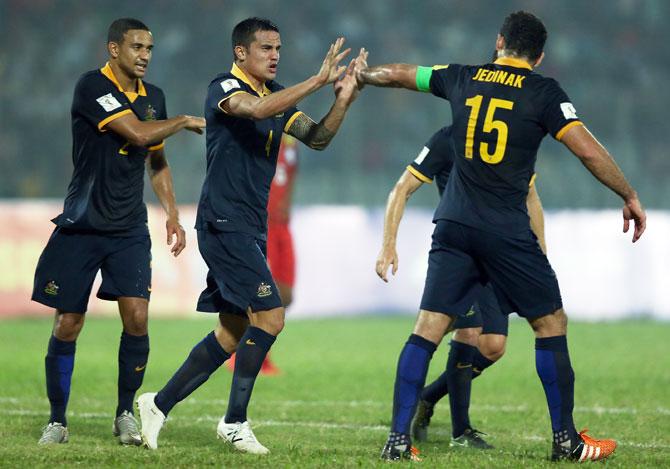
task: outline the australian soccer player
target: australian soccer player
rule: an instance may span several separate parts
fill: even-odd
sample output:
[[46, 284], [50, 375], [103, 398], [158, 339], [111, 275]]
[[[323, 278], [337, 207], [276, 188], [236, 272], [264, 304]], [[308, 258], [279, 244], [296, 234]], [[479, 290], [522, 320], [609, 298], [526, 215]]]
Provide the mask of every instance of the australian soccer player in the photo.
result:
[[[289, 224], [292, 201], [293, 188], [298, 166], [298, 150], [297, 140], [290, 135], [284, 134], [281, 140], [275, 174], [272, 180], [267, 207], [268, 215], [267, 250], [267, 258], [270, 271], [278, 289], [280, 297], [285, 308], [289, 307], [293, 300], [293, 289], [295, 281], [295, 259], [293, 239]], [[260, 370], [261, 375], [272, 376], [282, 373], [277, 365], [272, 361], [268, 352]], [[233, 355], [226, 363], [229, 369], [234, 370], [235, 356]]]
[[[323, 150], [335, 135], [358, 91], [354, 74], [355, 60], [347, 67], [338, 65], [350, 50], [341, 51], [345, 39], [339, 37], [330, 47], [318, 72], [304, 81], [285, 89], [275, 81], [282, 44], [277, 26], [267, 19], [249, 18], [236, 25], [232, 34], [234, 62], [231, 70], [216, 77], [209, 86], [205, 106], [207, 125], [207, 172], [198, 209], [196, 224], [200, 252], [208, 266], [207, 286], [201, 295], [197, 307], [199, 311], [218, 313], [217, 327], [195, 346], [184, 363], [158, 393], [143, 394], [138, 399], [143, 436], [148, 448], [156, 449], [159, 432], [166, 416], [174, 406], [207, 380], [212, 373], [237, 350], [236, 361], [227, 411], [218, 424], [217, 434], [240, 451], [266, 455], [269, 450], [257, 441], [247, 420], [247, 409], [254, 384], [264, 358], [284, 326], [284, 306], [266, 260], [267, 206], [269, 189], [275, 170], [281, 135], [286, 132], [314, 149]], [[300, 100], [330, 83], [335, 83], [335, 99], [329, 111], [318, 124], [294, 107]]]
[[[423, 389], [411, 427], [412, 438], [417, 441], [426, 441], [427, 431], [434, 408], [438, 401], [448, 394], [450, 399], [452, 427], [451, 446], [462, 446], [486, 449], [493, 447], [482, 438], [482, 433], [472, 428], [469, 418], [470, 382], [504, 355], [508, 330], [508, 317], [501, 312], [491, 285], [487, 284], [466, 315], [457, 319], [452, 326], [455, 331], [452, 339], [446, 370], [432, 383]], [[389, 194], [385, 215], [382, 247], [376, 263], [376, 271], [382, 280], [388, 281], [388, 269], [392, 266], [393, 275], [398, 269], [398, 257], [396, 249], [397, 234], [406, 203], [414, 192], [423, 184], [435, 182], [441, 198], [456, 159], [450, 127], [445, 127], [436, 132], [421, 150], [415, 160], [407, 167]], [[541, 203], [532, 177], [526, 202], [532, 230], [544, 252], [544, 219]]]
[[413, 456], [409, 427], [433, 352], [455, 319], [467, 313], [483, 282], [490, 281], [503, 312], [515, 311], [528, 320], [536, 336], [536, 368], [545, 391], [553, 431], [552, 459], [596, 460], [608, 457], [617, 448], [614, 440], [598, 440], [576, 430], [572, 415], [574, 404], [574, 377], [567, 346], [567, 320], [555, 274], [530, 229], [525, 203], [539, 145], [547, 132], [571, 150], [597, 179], [623, 199], [624, 232], [628, 231], [631, 219], [635, 225], [633, 243], [639, 239], [646, 227], [646, 216], [636, 193], [610, 155], [581, 122], [569, 98], [555, 80], [541, 76], [532, 70], [542, 62], [547, 34], [543, 23], [531, 13], [517, 12], [506, 17], [496, 41], [497, 59], [492, 63], [475, 66], [456, 64], [428, 67], [405, 64], [390, 64], [367, 68], [363, 62], [357, 63], [356, 75], [359, 83], [429, 92], [450, 102], [452, 111], [454, 147], [458, 154], [445, 191], [434, 217], [436, 223], [423, 296], [415, 327], [400, 356], [397, 370], [391, 432], [382, 453], [383, 459], [396, 459]]
[[100, 299], [117, 301], [123, 325], [119, 349], [118, 402], [113, 430], [123, 444], [139, 445], [141, 441], [133, 411], [134, 394], [141, 384], [147, 364], [149, 345], [147, 323], [151, 276], [151, 256], [146, 207], [143, 201], [144, 169], [146, 165], [153, 189], [167, 214], [167, 242], [176, 257], [185, 248], [185, 233], [179, 222], [171, 174], [164, 152], [164, 139], [183, 129], [203, 133], [205, 119], [182, 115], [168, 119], [163, 90], [142, 80], [152, 57], [153, 39], [148, 27], [136, 19], [124, 18], [113, 21], [108, 31], [107, 48], [110, 59], [105, 66], [82, 75], [75, 88], [71, 111], [72, 121], [74, 171], [62, 213], [53, 220], [56, 227], [40, 258], [36, 269], [32, 299], [56, 309], [54, 325], [45, 361], [47, 394], [51, 405], [51, 415], [40, 439], [39, 444], [64, 443], [68, 441], [66, 412], [74, 363], [76, 340], [83, 326], [88, 300], [96, 273], [101, 269], [103, 282], [97, 294]]

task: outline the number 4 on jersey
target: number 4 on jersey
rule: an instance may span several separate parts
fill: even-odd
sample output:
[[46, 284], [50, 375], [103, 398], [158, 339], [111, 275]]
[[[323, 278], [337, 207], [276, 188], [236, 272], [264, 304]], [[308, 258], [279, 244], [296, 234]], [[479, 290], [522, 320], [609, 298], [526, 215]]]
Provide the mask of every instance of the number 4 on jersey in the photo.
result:
[[[481, 160], [489, 164], [497, 164], [501, 162], [504, 156], [506, 148], [508, 135], [508, 126], [503, 120], [494, 120], [494, 114], [498, 108], [512, 110], [514, 103], [511, 101], [495, 98], [491, 98], [488, 106], [482, 131], [488, 133], [496, 129], [498, 138], [493, 152], [489, 153], [489, 145], [486, 141], [479, 144], [479, 153]], [[469, 159], [473, 158], [474, 137], [476, 128], [483, 99], [483, 95], [477, 95], [466, 100], [465, 105], [472, 108], [469, 116], [466, 134], [465, 151], [465, 157]]]

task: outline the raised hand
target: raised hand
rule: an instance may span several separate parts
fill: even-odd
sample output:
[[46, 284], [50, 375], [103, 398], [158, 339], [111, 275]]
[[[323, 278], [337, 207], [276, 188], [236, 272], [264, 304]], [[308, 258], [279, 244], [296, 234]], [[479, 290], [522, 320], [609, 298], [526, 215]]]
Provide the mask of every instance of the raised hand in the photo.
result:
[[346, 66], [339, 66], [340, 61], [350, 52], [350, 48], [340, 52], [345, 40], [342, 36], [335, 41], [335, 42], [331, 44], [329, 50], [324, 59], [320, 69], [316, 76], [318, 77], [322, 85], [333, 83], [345, 70]]
[[356, 78], [359, 90], [363, 88], [364, 84], [359, 78], [360, 72], [368, 68], [367, 60], [368, 52], [365, 48], [361, 48], [358, 57], [355, 58], [356, 64], [354, 70], [354, 74]]
[[355, 100], [360, 92], [355, 76], [355, 68], [357, 59], [353, 59], [350, 63], [345, 72], [344, 75], [334, 82], [334, 91], [337, 99], [344, 100], [348, 106]]

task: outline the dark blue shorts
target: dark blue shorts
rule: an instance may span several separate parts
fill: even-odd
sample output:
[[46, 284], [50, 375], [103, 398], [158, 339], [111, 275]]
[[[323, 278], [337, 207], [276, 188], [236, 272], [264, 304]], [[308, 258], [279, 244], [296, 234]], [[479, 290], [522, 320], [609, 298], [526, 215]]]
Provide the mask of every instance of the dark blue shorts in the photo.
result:
[[555, 273], [539, 246], [535, 237], [530, 231], [527, 240], [505, 237], [446, 220], [438, 220], [434, 231], [427, 276], [420, 309], [464, 317], [475, 302], [486, 283], [490, 282], [503, 314], [517, 312], [521, 317], [534, 318], [550, 314], [563, 306]]
[[253, 312], [270, 310], [282, 306], [278, 290], [268, 267], [266, 256], [266, 242], [249, 234], [238, 232], [223, 232], [210, 229], [198, 230], [198, 243], [200, 252], [209, 269], [207, 276], [207, 287], [200, 295], [196, 310], [203, 312], [221, 312], [245, 315], [248, 308]]
[[499, 305], [491, 284], [489, 282], [482, 290], [471, 309], [463, 316], [457, 317], [454, 325], [454, 329], [476, 328], [482, 327], [482, 334], [491, 334], [508, 335], [508, 328], [509, 324], [508, 315], [503, 313]]
[[116, 301], [119, 297], [137, 297], [149, 300], [151, 288], [151, 242], [149, 236], [144, 235], [124, 237], [88, 232], [82, 232], [56, 227], [40, 257], [36, 268], [32, 300], [65, 312], [78, 313], [85, 313], [94, 280], [98, 271], [102, 272], [102, 283], [97, 293], [97, 298]]

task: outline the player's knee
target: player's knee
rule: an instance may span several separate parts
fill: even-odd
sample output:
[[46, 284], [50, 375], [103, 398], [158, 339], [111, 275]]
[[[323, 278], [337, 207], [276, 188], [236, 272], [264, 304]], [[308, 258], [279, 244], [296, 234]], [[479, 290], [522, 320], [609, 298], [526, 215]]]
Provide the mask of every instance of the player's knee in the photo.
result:
[[464, 328], [462, 329], [458, 329], [454, 332], [453, 339], [458, 342], [470, 345], [476, 347], [478, 346], [478, 340], [481, 332], [481, 328]]
[[126, 314], [123, 322], [124, 326], [124, 332], [131, 335], [138, 336], [146, 335], [148, 332], [148, 315], [147, 311], [140, 309], [135, 309]]
[[57, 311], [53, 331], [53, 335], [60, 340], [67, 341], [72, 341], [76, 340], [84, 324], [84, 314], [68, 313]]
[[567, 334], [567, 325], [568, 321], [567, 316], [562, 308], [561, 308], [552, 313], [529, 321], [535, 333], [536, 337], [549, 337], [565, 335]]
[[254, 313], [250, 313], [249, 319], [252, 326], [257, 327], [274, 336], [279, 335], [283, 329], [285, 324], [284, 315], [284, 307], [278, 308], [269, 311], [265, 311]]
[[506, 347], [506, 336], [495, 334], [485, 334], [480, 336], [479, 341], [479, 349], [481, 354], [488, 359], [495, 362], [499, 360], [504, 355]]
[[419, 313], [413, 332], [413, 334], [418, 335], [438, 345], [455, 319], [454, 318], [446, 314], [422, 310]]

